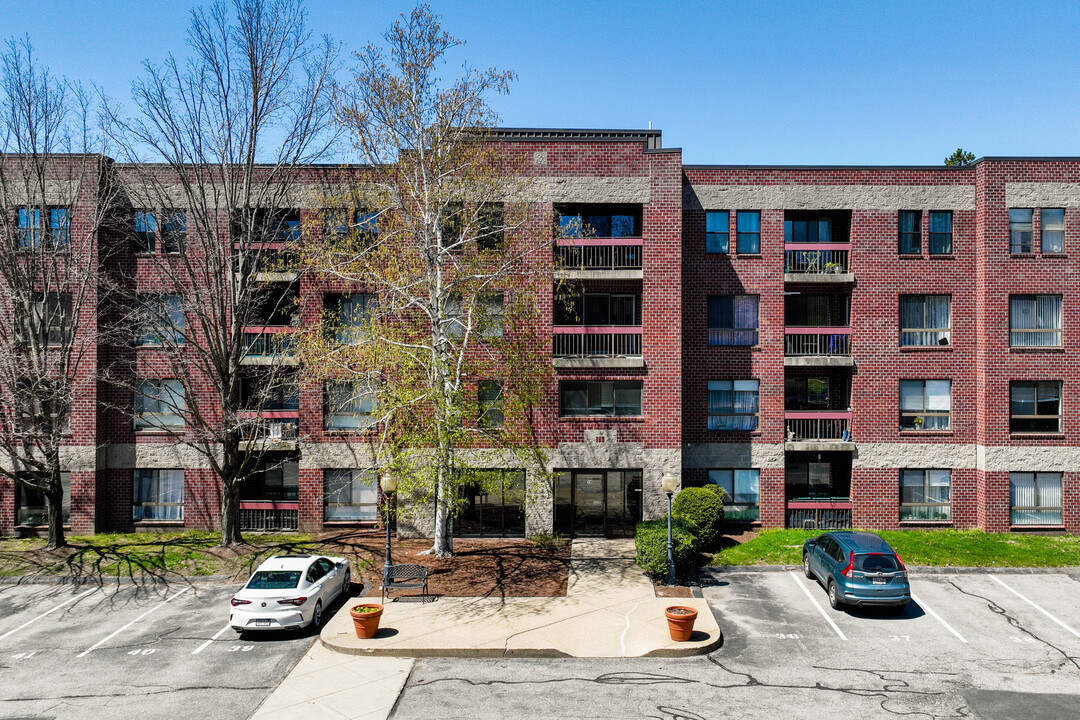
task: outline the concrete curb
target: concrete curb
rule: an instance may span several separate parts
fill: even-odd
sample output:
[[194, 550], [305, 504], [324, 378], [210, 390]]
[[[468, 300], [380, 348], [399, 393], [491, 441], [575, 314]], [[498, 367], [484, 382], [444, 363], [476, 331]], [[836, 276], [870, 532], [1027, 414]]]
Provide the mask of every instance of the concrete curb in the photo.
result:
[[150, 575], [133, 577], [127, 576], [94, 576], [82, 577], [60, 576], [10, 576], [0, 577], [0, 585], [67, 585], [78, 586], [94, 584], [99, 585], [126, 584], [136, 585], [141, 584], [188, 584], [241, 583], [230, 576], [218, 575], [191, 577], [178, 576], [172, 577], [165, 577]]
[[[976, 574], [980, 573], [1017, 574], [1065, 574], [1080, 573], [1080, 566], [1070, 566], [1046, 568], [1036, 567], [1002, 567], [992, 566], [972, 567], [950, 566], [945, 567], [929, 566], [914, 566], [908, 565], [909, 572], [919, 574]], [[703, 574], [802, 571], [802, 565], [746, 565], [740, 566], [726, 565], [704, 567], [699, 571]]]

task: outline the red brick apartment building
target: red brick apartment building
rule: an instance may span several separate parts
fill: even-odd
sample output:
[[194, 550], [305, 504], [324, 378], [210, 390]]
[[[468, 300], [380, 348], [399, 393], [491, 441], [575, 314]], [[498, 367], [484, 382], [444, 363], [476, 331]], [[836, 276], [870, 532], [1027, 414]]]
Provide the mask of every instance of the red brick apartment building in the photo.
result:
[[[658, 131], [503, 129], [497, 140], [524, 157], [541, 197], [539, 216], [578, 218], [594, 230], [592, 237], [553, 239], [553, 250], [579, 294], [580, 314], [571, 318], [551, 296], [541, 298], [555, 372], [538, 427], [556, 481], [526, 491], [470, 496], [454, 527], [458, 535], [629, 535], [638, 520], [663, 514], [662, 473], [675, 472], [687, 486], [713, 481], [727, 489], [728, 519], [770, 527], [977, 527], [992, 531], [1080, 531], [1080, 339], [1076, 327], [1080, 236], [1080, 158], [984, 158], [966, 167], [683, 166], [679, 149], [663, 149]], [[75, 532], [214, 526], [219, 513], [214, 478], [176, 444], [134, 429], [130, 419], [99, 406], [91, 388], [72, 420], [69, 525]], [[377, 521], [375, 476], [342, 443], [324, 409], [324, 389], [308, 383], [273, 416], [293, 428], [280, 443], [287, 460], [245, 494], [241, 510], [249, 527], [315, 530]], [[37, 520], [40, 501], [7, 484], [0, 484], [0, 533]], [[304, 323], [318, 315], [335, 290], [315, 279], [299, 278], [297, 288]], [[295, 218], [317, 217], [320, 207], [297, 207]]]

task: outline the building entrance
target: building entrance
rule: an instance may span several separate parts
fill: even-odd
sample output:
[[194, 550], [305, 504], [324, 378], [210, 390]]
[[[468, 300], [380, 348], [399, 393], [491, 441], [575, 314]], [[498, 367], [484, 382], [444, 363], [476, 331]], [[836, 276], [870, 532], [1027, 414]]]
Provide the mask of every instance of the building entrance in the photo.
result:
[[556, 477], [554, 531], [567, 537], [633, 537], [636, 525], [642, 519], [642, 470], [582, 470], [559, 472]]

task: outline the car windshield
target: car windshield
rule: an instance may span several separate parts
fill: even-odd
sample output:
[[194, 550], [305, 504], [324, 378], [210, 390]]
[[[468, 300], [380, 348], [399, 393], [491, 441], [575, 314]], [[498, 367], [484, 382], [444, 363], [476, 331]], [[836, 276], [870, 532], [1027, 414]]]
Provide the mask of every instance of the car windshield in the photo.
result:
[[268, 590], [279, 589], [289, 589], [296, 588], [299, 582], [301, 575], [300, 571], [257, 571], [250, 580], [246, 587], [248, 589]]
[[855, 556], [855, 569], [864, 572], [891, 572], [899, 569], [899, 565], [894, 555], [876, 554], [865, 554]]

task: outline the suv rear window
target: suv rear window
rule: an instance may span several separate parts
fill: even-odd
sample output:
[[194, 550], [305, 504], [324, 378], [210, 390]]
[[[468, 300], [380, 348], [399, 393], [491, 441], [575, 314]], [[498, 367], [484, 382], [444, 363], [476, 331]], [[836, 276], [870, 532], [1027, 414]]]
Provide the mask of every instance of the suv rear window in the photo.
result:
[[257, 571], [253, 576], [247, 585], [247, 589], [264, 589], [268, 590], [279, 589], [289, 589], [296, 588], [299, 582], [301, 574], [299, 571]]
[[864, 554], [855, 556], [854, 569], [863, 572], [892, 572], [900, 569], [899, 563], [894, 555], [879, 554]]

